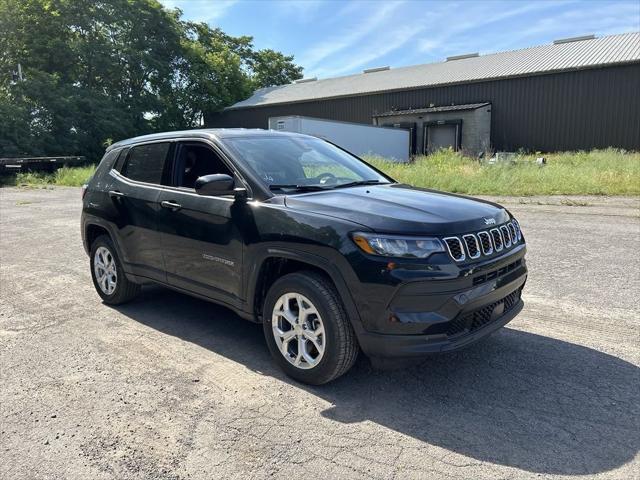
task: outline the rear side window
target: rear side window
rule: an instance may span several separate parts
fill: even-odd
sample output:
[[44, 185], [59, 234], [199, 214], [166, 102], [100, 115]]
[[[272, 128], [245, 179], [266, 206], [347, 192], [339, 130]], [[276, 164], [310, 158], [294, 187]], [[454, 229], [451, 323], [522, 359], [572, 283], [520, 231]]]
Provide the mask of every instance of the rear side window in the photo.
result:
[[94, 175], [97, 177], [112, 169], [114, 163], [120, 152], [119, 150], [112, 150], [107, 152], [102, 159], [99, 164]]
[[164, 167], [170, 145], [169, 143], [154, 143], [152, 144], [142, 145], [131, 148], [127, 159], [122, 171], [123, 175], [132, 180], [149, 183], [160, 184], [162, 179]]

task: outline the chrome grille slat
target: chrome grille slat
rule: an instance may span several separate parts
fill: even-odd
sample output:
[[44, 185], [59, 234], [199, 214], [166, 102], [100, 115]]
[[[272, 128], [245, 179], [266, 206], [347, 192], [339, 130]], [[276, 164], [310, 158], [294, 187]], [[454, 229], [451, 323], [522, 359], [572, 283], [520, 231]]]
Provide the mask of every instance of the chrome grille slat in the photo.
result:
[[478, 238], [480, 239], [480, 243], [482, 248], [482, 253], [485, 255], [490, 255], [494, 252], [493, 244], [491, 239], [491, 235], [487, 231], [483, 231], [478, 233]]
[[518, 222], [514, 219], [512, 222], [516, 230], [517, 238], [519, 242], [522, 238], [522, 235], [520, 227]]
[[466, 259], [465, 251], [461, 240], [457, 237], [448, 237], [443, 239], [446, 245], [450, 255], [455, 261], [460, 262]]
[[512, 244], [511, 237], [509, 230], [506, 225], [503, 225], [499, 227], [499, 229], [503, 239], [503, 244], [505, 248], [509, 248]]
[[467, 234], [462, 236], [470, 259], [475, 259], [481, 256], [480, 246], [478, 240], [474, 234]]
[[511, 235], [512, 243], [515, 244], [518, 242], [517, 234], [514, 222], [509, 222], [508, 224], [507, 222], [507, 227]]
[[501, 232], [496, 228], [490, 230], [495, 251], [498, 252], [502, 251], [504, 247]]

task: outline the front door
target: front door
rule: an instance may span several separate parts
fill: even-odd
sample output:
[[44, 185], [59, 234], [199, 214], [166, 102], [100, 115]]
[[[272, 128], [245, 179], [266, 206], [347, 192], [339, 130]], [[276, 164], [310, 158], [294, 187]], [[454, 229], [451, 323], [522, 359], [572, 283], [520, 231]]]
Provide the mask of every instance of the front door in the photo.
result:
[[159, 199], [161, 210], [159, 220], [168, 284], [236, 306], [241, 304], [241, 276], [243, 243], [238, 226], [238, 210], [243, 210], [232, 196], [220, 197], [201, 196], [195, 193], [194, 185], [197, 178], [204, 175], [218, 173], [233, 174], [218, 152], [205, 143], [195, 142], [178, 143], [173, 164], [171, 184], [161, 192]]

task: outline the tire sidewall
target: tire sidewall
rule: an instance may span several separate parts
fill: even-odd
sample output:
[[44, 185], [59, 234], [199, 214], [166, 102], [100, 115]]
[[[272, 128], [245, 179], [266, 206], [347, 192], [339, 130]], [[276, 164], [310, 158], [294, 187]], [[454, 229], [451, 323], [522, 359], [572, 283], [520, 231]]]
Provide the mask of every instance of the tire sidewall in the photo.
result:
[[[290, 376], [305, 383], [316, 384], [325, 383], [335, 370], [338, 362], [338, 344], [341, 340], [338, 335], [333, 313], [327, 298], [317, 291], [317, 287], [309, 277], [303, 274], [294, 273], [277, 280], [267, 294], [264, 304], [263, 313], [263, 327], [267, 345], [273, 357], [280, 367]], [[273, 332], [272, 323], [273, 309], [278, 299], [286, 293], [298, 293], [309, 299], [317, 309], [322, 319], [325, 332], [325, 349], [322, 360], [314, 367], [310, 369], [300, 369], [291, 364], [282, 354], [276, 343]]]

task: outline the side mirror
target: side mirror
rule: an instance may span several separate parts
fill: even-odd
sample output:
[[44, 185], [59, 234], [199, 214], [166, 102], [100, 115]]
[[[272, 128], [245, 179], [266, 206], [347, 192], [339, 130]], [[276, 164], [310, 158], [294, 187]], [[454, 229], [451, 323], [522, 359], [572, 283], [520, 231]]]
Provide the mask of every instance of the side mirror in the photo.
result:
[[197, 178], [195, 185], [195, 190], [197, 194], [205, 196], [215, 196], [230, 195], [234, 194], [235, 181], [234, 178], [226, 174], [211, 174]]

